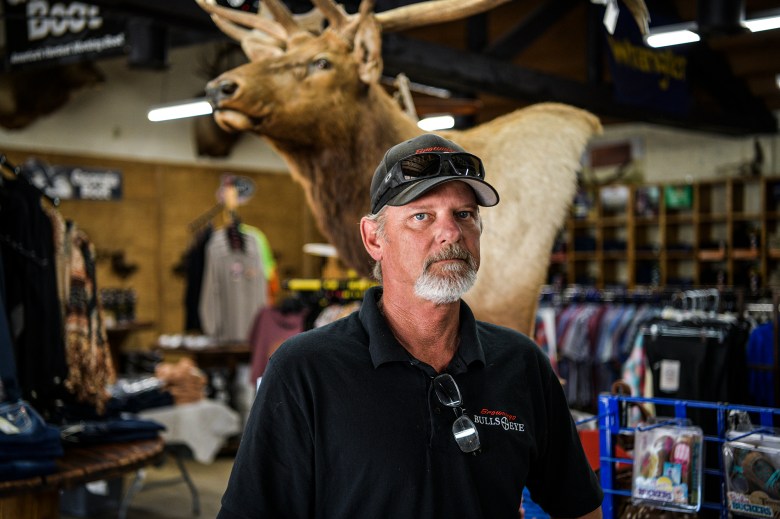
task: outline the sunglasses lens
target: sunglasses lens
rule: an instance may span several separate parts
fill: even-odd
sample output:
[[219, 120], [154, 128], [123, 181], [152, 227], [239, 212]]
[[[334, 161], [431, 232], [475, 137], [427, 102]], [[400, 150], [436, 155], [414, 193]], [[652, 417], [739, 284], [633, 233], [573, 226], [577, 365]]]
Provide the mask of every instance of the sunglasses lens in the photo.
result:
[[455, 154], [450, 156], [450, 160], [456, 174], [466, 176], [474, 176], [483, 177], [481, 163], [477, 157], [466, 154]]
[[468, 453], [473, 452], [480, 448], [479, 436], [475, 426], [471, 419], [464, 415], [462, 415], [453, 423], [452, 430], [456, 441], [461, 451]]
[[444, 405], [450, 407], [457, 407], [461, 405], [461, 395], [458, 387], [451, 375], [447, 374], [442, 374], [434, 379], [434, 389], [439, 400]]
[[437, 175], [440, 171], [441, 159], [438, 155], [424, 153], [407, 157], [401, 161], [401, 169], [404, 180], [412, 180], [418, 178], [433, 176]]

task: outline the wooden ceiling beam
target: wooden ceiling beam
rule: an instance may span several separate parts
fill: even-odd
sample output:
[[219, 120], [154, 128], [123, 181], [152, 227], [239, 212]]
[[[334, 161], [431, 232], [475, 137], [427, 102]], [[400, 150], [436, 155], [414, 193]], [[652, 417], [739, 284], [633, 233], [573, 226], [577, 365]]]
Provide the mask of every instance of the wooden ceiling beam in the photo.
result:
[[483, 51], [485, 55], [498, 59], [511, 59], [519, 54], [543, 34], [549, 30], [552, 25], [556, 23], [573, 8], [581, 3], [581, 0], [555, 0], [553, 1], [545, 2], [528, 15], [523, 21], [499, 37]]
[[[639, 107], [619, 104], [615, 102], [610, 88], [550, 76], [482, 55], [459, 51], [429, 42], [420, 42], [399, 34], [385, 34], [383, 38], [383, 56], [386, 74], [394, 75], [404, 71], [413, 81], [440, 87], [475, 93], [484, 92], [528, 102], [555, 101], [577, 106], [604, 117], [612, 117], [629, 121], [642, 121], [722, 134], [737, 135], [756, 133], [778, 133], [777, 121], [771, 112], [755, 103], [724, 104], [722, 113], [714, 113], [710, 110], [695, 110], [688, 116], [677, 116]], [[723, 80], [719, 75], [715, 82]]]

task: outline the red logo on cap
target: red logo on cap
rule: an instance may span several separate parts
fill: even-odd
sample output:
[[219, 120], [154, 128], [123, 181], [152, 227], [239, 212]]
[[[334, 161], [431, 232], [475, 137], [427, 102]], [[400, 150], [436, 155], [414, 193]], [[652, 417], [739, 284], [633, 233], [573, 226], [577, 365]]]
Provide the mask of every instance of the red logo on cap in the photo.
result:
[[418, 149], [414, 152], [417, 154], [421, 153], [434, 152], [454, 152], [458, 151], [450, 148], [438, 146], [433, 146], [435, 147], [430, 147], [426, 148]]

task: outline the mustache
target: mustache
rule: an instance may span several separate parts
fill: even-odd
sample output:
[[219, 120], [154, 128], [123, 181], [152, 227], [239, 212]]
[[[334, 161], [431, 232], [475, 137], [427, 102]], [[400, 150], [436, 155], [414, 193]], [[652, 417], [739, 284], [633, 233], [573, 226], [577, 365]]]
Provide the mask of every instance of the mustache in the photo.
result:
[[434, 262], [457, 259], [466, 261], [474, 269], [476, 263], [474, 258], [466, 248], [457, 244], [451, 244], [427, 258], [424, 265], [424, 270], [427, 270]]

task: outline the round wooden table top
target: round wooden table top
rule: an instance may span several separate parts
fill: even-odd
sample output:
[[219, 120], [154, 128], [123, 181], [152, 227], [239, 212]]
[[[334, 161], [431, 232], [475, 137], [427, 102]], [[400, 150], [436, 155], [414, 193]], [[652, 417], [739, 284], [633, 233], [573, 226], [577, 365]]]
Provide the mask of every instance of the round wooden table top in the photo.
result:
[[114, 478], [155, 462], [162, 458], [164, 447], [164, 440], [159, 437], [153, 439], [139, 440], [128, 442], [99, 444], [84, 446], [76, 446], [66, 445], [64, 456], [56, 460], [57, 471], [51, 474], [24, 479], [7, 481], [0, 481], [0, 498], [27, 492], [39, 492], [76, 486], [93, 481]]

